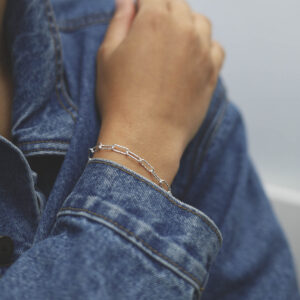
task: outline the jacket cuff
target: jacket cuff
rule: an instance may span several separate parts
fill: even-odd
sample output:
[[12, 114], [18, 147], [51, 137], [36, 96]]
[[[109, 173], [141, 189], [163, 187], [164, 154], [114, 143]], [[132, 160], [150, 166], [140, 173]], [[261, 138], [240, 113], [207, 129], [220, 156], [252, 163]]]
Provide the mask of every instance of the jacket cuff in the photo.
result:
[[180, 201], [164, 190], [146, 178], [123, 166], [111, 161], [103, 159], [91, 159], [87, 165], [78, 183], [63, 205], [58, 215], [74, 215], [87, 218], [108, 227], [134, 244], [140, 249], [189, 282], [197, 289], [203, 289], [207, 281], [209, 267], [216, 257], [222, 242], [221, 234], [212, 220], [200, 211]]

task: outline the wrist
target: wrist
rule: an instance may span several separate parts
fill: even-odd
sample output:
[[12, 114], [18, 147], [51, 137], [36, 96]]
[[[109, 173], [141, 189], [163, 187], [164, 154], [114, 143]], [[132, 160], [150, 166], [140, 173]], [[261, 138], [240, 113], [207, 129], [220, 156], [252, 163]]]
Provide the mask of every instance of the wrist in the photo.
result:
[[[139, 137], [129, 131], [126, 133], [122, 133], [124, 128], [118, 131], [110, 130], [111, 131], [101, 130], [98, 140], [98, 142], [107, 145], [119, 144], [120, 145], [126, 147], [131, 151], [143, 159], [144, 159], [154, 167], [155, 171], [160, 178], [165, 180], [170, 186], [178, 170], [182, 153], [179, 148], [165, 142], [161, 143], [158, 137], [149, 142], [147, 136]], [[136, 172], [157, 184], [157, 181], [151, 173], [146, 170], [135, 160], [127, 156], [107, 150], [102, 150], [95, 153], [93, 157], [106, 159], [114, 161]]]

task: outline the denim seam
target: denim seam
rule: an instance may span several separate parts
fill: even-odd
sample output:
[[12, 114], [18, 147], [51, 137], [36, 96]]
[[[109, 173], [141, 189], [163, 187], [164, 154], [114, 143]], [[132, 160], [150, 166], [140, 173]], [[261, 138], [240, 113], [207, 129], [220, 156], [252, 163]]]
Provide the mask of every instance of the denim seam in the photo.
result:
[[[226, 134], [229, 132], [230, 126], [229, 126], [233, 119], [232, 118], [230, 115], [226, 115], [227, 110], [229, 107], [229, 102], [227, 103], [226, 112], [225, 110], [224, 115], [222, 121], [224, 128], [223, 132], [222, 132], [224, 136], [224, 130]], [[218, 143], [218, 139], [214, 139], [212, 142], [212, 143], [211, 147], [214, 148], [216, 147], [216, 143]], [[217, 134], [218, 133], [214, 134], [217, 135]]]
[[64, 85], [63, 74], [62, 76], [63, 72], [62, 53], [61, 46], [59, 39], [57, 26], [54, 19], [55, 18], [52, 10], [51, 5], [48, 0], [44, 0], [45, 2], [46, 11], [50, 32], [51, 34], [54, 42], [55, 52], [55, 62], [57, 75], [56, 76], [56, 92], [57, 100], [63, 109], [70, 115], [74, 122], [76, 119], [72, 111], [65, 106], [60, 95], [60, 94], [64, 95], [66, 101], [69, 105], [72, 108], [76, 111], [78, 110], [76, 105], [71, 101], [69, 96], [65, 94], [67, 93], [63, 87]]
[[60, 95], [61, 91], [59, 87], [58, 88], [58, 83], [56, 86], [56, 91], [55, 89], [57, 99], [62, 108], [69, 113], [73, 121], [75, 121], [75, 119], [76, 119], [71, 110], [68, 109], [65, 105], [62, 100], [61, 93]]
[[[223, 96], [224, 96], [224, 92], [222, 95], [219, 92], [217, 96], [220, 100], [220, 104], [218, 108], [217, 107], [213, 115], [214, 117], [211, 123], [207, 125], [205, 131], [209, 133], [208, 136], [205, 136], [199, 141], [197, 149], [201, 144], [203, 142], [205, 143], [204, 148], [200, 156], [201, 157], [203, 157], [207, 151], [209, 147], [210, 142], [213, 138], [224, 118], [225, 113], [228, 103], [227, 97], [223, 102], [221, 96]], [[198, 159], [196, 155], [195, 160]], [[221, 109], [221, 114], [219, 110], [219, 109]], [[211, 129], [210, 125], [212, 125]]]
[[48, 151], [57, 152], [66, 153], [66, 150], [58, 149], [42, 148], [43, 149], [38, 149], [28, 150], [22, 151], [24, 154], [28, 154], [34, 152]]
[[204, 157], [210, 147], [212, 148], [215, 141], [215, 138], [217, 134], [219, 129], [225, 118], [225, 117], [229, 104], [227, 100], [223, 108], [219, 117], [216, 122], [208, 141], [207, 140], [206, 146], [204, 149], [203, 153], [201, 154], [200, 161], [199, 165], [197, 170], [201, 167]]
[[104, 161], [90, 161], [89, 164], [95, 163], [109, 165], [109, 166], [117, 168], [122, 171], [132, 176], [136, 179], [146, 184], [157, 191], [158, 192], [163, 196], [170, 202], [179, 208], [185, 210], [190, 213], [200, 218], [212, 231], [217, 237], [220, 244], [221, 246], [222, 242], [222, 238], [217, 231], [208, 220], [196, 212], [192, 210], [177, 203], [167, 195], [165, 194], [159, 189], [152, 185], [144, 179], [140, 178], [133, 173], [131, 173], [128, 171], [118, 166], [108, 162]]
[[71, 143], [68, 141], [64, 141], [48, 140], [41, 140], [39, 141], [30, 141], [18, 143], [19, 147], [20, 146], [31, 144], [47, 143], [67, 144]]
[[48, 5], [47, 6], [49, 16], [48, 18], [50, 26], [50, 28], [53, 28], [53, 31], [51, 31], [55, 44], [57, 58], [56, 63], [57, 61], [57, 70], [59, 70], [59, 74], [57, 78], [57, 92], [59, 92], [63, 95], [70, 106], [76, 111], [78, 110], [77, 106], [73, 102], [70, 98], [70, 97], [66, 92], [65, 88], [65, 84], [63, 76], [64, 72], [62, 53], [62, 48], [59, 33], [58, 27], [56, 22], [53, 10], [51, 4], [49, 0], [46, 0]]
[[[204, 159], [208, 151], [208, 150], [213, 148], [216, 141], [215, 137], [216, 137], [220, 128], [222, 123], [224, 122], [229, 103], [227, 99], [223, 106], [219, 116], [218, 117], [210, 134], [210, 135], [205, 143], [204, 148], [199, 158], [199, 163], [197, 167], [196, 166], [193, 173], [196, 174], [197, 174], [202, 166]], [[190, 184], [191, 186], [193, 181], [191, 179]], [[189, 187], [188, 185], [187, 189]]]
[[108, 25], [109, 21], [111, 20], [112, 16], [111, 14], [109, 15], [103, 13], [99, 13], [97, 14], [93, 14], [86, 16], [78, 18], [76, 18], [64, 21], [59, 24], [58, 25], [59, 30], [63, 32], [71, 32], [73, 31], [82, 29], [86, 27], [98, 24]]
[[[231, 117], [230, 114], [226, 116], [225, 117], [223, 121], [223, 126], [222, 135], [226, 135], [229, 134], [230, 136], [230, 130], [231, 126], [235, 127], [235, 125], [238, 120], [235, 117], [233, 120], [232, 115]], [[219, 221], [219, 226], [222, 227], [225, 221], [225, 217], [226, 217], [232, 205], [232, 201], [230, 201], [226, 207], [225, 211], [223, 211], [223, 215], [221, 219]], [[217, 147], [220, 142], [220, 139], [214, 139], [211, 146], [212, 149]], [[231, 194], [234, 194], [237, 187], [238, 186], [234, 186], [233, 190], [231, 190]], [[232, 125], [232, 121], [234, 120], [234, 123]], [[230, 197], [231, 200], [234, 198]]]
[[[198, 171], [201, 166], [201, 161], [204, 156], [205, 156], [210, 145], [210, 140], [213, 139], [213, 134], [214, 136], [215, 131], [217, 131], [219, 126], [217, 126], [219, 121], [221, 124], [221, 120], [222, 115], [217, 116], [219, 115], [218, 110], [224, 106], [224, 103], [222, 106], [222, 98], [225, 94], [223, 86], [220, 92], [217, 88], [217, 90], [216, 99], [220, 99], [220, 103], [214, 110], [212, 114], [213, 118], [211, 122], [205, 125], [207, 126], [201, 128], [202, 132], [202, 133], [197, 140], [196, 143], [195, 149], [198, 149], [204, 143], [204, 147], [200, 154], [200, 160], [199, 166], [196, 170], [196, 168], [193, 162], [197, 161], [197, 157], [199, 157], [199, 155], [196, 150], [194, 151], [193, 158], [191, 161], [191, 165], [190, 167], [191, 171], [185, 187], [182, 188], [182, 193], [181, 191], [182, 196], [187, 194], [187, 192], [190, 188], [192, 184], [194, 176], [194, 174], [198, 172]], [[226, 99], [226, 103], [228, 103], [227, 97]], [[212, 128], [209, 127], [213, 124]], [[214, 119], [217, 118], [217, 121]], [[204, 133], [206, 132], [207, 134]]]
[[178, 269], [195, 282], [196, 282], [200, 289], [200, 291], [204, 291], [202, 284], [199, 279], [194, 276], [194, 275], [187, 271], [181, 266], [173, 261], [168, 257], [164, 255], [157, 250], [155, 249], [146, 242], [141, 238], [133, 233], [129, 230], [115, 221], [103, 215], [90, 211], [86, 209], [71, 207], [65, 207], [59, 210], [62, 211], [71, 211], [80, 212], [80, 211], [88, 213], [104, 220], [114, 225], [121, 230], [125, 232], [136, 239], [136, 240], [140, 242], [148, 249], [152, 252], [160, 257]]
[[48, 0], [44, 0], [46, 9], [47, 16], [50, 32], [52, 36], [54, 42], [55, 52], [55, 56], [56, 76], [56, 84], [55, 84], [57, 100], [61, 106], [72, 118], [74, 120], [75, 118], [72, 112], [68, 109], [66, 107], [62, 101], [61, 96], [60, 98], [58, 87], [59, 83], [61, 80], [61, 69], [62, 63], [60, 58], [61, 54], [61, 49], [60, 49], [57, 37], [55, 33], [55, 25], [53, 20], [54, 18], [53, 13], [51, 9], [51, 5]]

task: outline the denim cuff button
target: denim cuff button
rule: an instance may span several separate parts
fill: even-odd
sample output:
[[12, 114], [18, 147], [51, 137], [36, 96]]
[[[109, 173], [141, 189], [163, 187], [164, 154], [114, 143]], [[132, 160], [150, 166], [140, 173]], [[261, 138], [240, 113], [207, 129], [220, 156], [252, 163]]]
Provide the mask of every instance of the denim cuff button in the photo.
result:
[[12, 253], [13, 255], [14, 246], [13, 242], [11, 238], [6, 236], [0, 236], [0, 266], [6, 265], [11, 263]]

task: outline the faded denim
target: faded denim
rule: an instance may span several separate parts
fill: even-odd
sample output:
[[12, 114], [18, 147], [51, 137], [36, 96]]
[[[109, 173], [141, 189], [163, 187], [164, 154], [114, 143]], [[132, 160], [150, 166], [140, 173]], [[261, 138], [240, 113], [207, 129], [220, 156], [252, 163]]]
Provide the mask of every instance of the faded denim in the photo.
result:
[[11, 262], [0, 268], [0, 299], [215, 299], [283, 300], [300, 299], [292, 259], [287, 243], [269, 204], [249, 157], [242, 118], [236, 107], [228, 101], [222, 82], [218, 83], [207, 117], [196, 136], [188, 146], [182, 158], [179, 171], [172, 185], [173, 197], [145, 178], [126, 168], [108, 160], [98, 159], [88, 161], [88, 149], [96, 143], [101, 123], [95, 105], [95, 62], [97, 50], [102, 41], [114, 10], [113, 0], [9, 0], [6, 18], [6, 37], [10, 47], [15, 89], [13, 113], [13, 144], [0, 136], [0, 235], [10, 236], [16, 246]]

